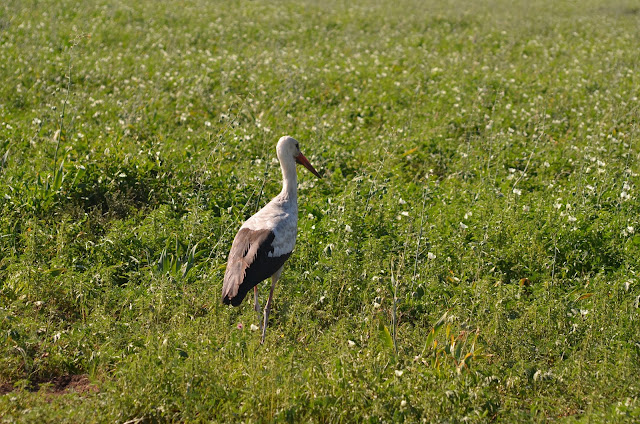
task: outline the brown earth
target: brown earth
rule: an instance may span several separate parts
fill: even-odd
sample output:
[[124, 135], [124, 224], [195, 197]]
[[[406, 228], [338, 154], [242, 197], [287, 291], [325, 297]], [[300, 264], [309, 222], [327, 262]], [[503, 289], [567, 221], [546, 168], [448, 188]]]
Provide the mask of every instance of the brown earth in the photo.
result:
[[[48, 386], [45, 393], [52, 394], [63, 394], [73, 392], [84, 394], [99, 392], [98, 387], [91, 383], [87, 375], [85, 374], [81, 374], [79, 375], [67, 375], [59, 376], [46, 380], [37, 380], [27, 387], [27, 390], [35, 392], [40, 390], [41, 386]], [[9, 383], [2, 383], [0, 386], [0, 395], [6, 394], [15, 390], [13, 384]]]

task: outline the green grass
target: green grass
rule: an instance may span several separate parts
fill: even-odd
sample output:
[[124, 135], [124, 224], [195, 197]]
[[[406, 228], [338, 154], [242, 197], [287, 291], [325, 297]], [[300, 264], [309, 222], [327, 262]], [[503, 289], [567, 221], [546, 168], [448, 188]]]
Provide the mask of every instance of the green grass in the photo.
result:
[[[640, 12], [635, 1], [539, 2], [490, 0], [476, 2], [362, 1], [137, 1], [8, 0], [0, 5], [0, 381], [0, 422], [625, 422], [640, 421], [640, 178]], [[275, 157], [275, 142], [284, 133], [295, 137], [323, 180], [300, 168], [298, 244], [275, 291], [275, 304], [265, 345], [250, 327], [260, 321], [248, 302], [236, 310], [220, 305], [220, 292], [227, 253], [240, 223], [280, 190], [280, 173]], [[61, 376], [87, 374], [95, 390], [51, 393], [48, 383]]]

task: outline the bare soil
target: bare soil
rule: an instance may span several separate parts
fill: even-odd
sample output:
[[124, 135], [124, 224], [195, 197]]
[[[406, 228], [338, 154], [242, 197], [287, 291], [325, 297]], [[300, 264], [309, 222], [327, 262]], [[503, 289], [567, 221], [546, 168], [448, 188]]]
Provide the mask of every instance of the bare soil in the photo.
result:
[[[46, 393], [55, 395], [75, 392], [84, 394], [89, 393], [95, 393], [99, 391], [96, 385], [92, 384], [86, 374], [82, 374], [78, 375], [69, 375], [57, 376], [47, 380], [41, 380], [35, 381], [27, 387], [27, 390], [35, 392], [40, 390], [42, 386], [47, 386]], [[0, 396], [14, 391], [15, 389], [12, 383], [2, 383], [0, 386]]]

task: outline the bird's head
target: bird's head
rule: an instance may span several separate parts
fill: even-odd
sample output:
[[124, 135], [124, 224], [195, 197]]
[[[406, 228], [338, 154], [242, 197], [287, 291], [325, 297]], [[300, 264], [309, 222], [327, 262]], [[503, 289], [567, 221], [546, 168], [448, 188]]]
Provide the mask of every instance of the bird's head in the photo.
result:
[[284, 136], [279, 139], [276, 149], [278, 157], [281, 161], [294, 159], [298, 163], [303, 165], [317, 177], [322, 178], [319, 174], [306, 158], [301, 152], [298, 141], [292, 137], [288, 136]]

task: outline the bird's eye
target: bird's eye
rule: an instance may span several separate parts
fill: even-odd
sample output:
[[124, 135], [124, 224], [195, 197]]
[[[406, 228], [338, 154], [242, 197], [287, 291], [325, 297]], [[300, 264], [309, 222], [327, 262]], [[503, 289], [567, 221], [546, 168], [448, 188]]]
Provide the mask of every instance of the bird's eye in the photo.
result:
[[296, 143], [296, 148], [299, 149], [299, 143]]

